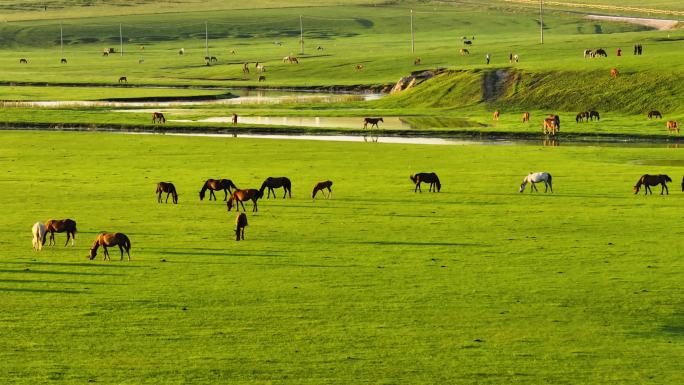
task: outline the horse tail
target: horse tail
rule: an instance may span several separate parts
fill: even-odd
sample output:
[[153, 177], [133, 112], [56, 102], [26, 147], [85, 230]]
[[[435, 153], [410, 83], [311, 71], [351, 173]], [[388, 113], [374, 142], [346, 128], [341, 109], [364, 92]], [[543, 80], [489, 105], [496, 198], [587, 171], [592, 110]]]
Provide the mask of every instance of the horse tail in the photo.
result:
[[435, 173], [435, 181], [438, 193], [441, 189], [441, 183], [437, 175]]
[[131, 244], [130, 240], [125, 234], [121, 234], [123, 238], [124, 247], [126, 251], [130, 258], [130, 254]]
[[553, 192], [552, 183], [552, 175], [550, 174], [548, 174], [548, 183], [551, 188], [552, 193]]

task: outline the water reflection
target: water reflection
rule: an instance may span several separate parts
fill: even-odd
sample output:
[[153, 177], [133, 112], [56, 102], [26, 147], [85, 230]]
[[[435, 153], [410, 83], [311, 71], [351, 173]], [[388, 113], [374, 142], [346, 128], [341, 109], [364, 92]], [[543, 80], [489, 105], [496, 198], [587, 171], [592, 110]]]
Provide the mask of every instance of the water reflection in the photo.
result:
[[558, 138], [544, 138], [542, 141], [542, 145], [546, 147], [558, 147], [560, 144], [560, 142]]

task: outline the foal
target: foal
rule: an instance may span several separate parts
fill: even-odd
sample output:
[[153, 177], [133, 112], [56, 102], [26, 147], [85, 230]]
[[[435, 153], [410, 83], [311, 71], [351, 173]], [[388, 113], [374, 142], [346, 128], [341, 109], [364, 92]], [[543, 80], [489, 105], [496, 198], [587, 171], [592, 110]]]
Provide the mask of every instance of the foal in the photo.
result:
[[[333, 183], [334, 182], [327, 180], [329, 181], [320, 182], [316, 184], [313, 190], [312, 195], [312, 199], [315, 199], [315, 197], [318, 191], [321, 191], [326, 199], [327, 199], [331, 197], [331, 187]], [[322, 190], [327, 189], [329, 192], [327, 196], [325, 196], [325, 192]]]

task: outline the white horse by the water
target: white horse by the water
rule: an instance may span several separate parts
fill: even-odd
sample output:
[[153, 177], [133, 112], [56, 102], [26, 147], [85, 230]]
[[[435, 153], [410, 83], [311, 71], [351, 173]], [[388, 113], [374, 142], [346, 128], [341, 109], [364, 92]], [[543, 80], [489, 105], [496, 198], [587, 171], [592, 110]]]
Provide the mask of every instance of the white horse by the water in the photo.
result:
[[45, 225], [41, 222], [36, 222], [33, 226], [32, 230], [33, 238], [33, 249], [37, 251], [41, 251], [46, 239], [46, 230]]
[[520, 187], [519, 193], [522, 193], [525, 189], [527, 183], [531, 183], [531, 187], [530, 192], [534, 191], [538, 191], [535, 184], [540, 182], [544, 182], [545, 186], [545, 193], [550, 189], [553, 193], [552, 182], [552, 176], [547, 172], [542, 172], [532, 173], [530, 172], [524, 179]]

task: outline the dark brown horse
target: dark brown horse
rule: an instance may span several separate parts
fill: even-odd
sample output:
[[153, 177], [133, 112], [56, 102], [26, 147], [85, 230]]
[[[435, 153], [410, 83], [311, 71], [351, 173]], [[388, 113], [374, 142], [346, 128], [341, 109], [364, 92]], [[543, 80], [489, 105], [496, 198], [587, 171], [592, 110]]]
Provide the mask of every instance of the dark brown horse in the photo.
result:
[[160, 112], [153, 112], [152, 117], [152, 122], [155, 123], [165, 123], [166, 121], [165, 116]]
[[213, 199], [216, 200], [216, 195], [215, 197], [214, 191], [223, 190], [225, 194], [224, 201], [226, 201], [229, 193], [232, 193], [232, 189], [238, 190], [231, 180], [223, 179], [218, 180], [212, 179], [208, 179], [204, 184], [199, 194], [200, 200], [204, 200], [206, 190], [209, 190], [210, 192], [209, 200]]
[[659, 111], [655, 110], [651, 111], [650, 111], [647, 116], [648, 116], [648, 119], [657, 118], [662, 119], [662, 115]]
[[597, 121], [600, 121], [600, 115], [598, 111], [593, 110], [589, 112], [589, 117], [591, 121], [593, 121], [595, 117]]
[[126, 76], [121, 76], [118, 81], [120, 83], [128, 83], [127, 78]]
[[420, 185], [424, 182], [430, 184], [429, 191], [435, 192], [439, 192], [441, 189], [441, 184], [439, 179], [436, 173], [432, 172], [433, 173], [420, 173], [410, 176], [410, 178], [416, 186], [414, 192], [418, 191], [422, 192]]
[[366, 129], [369, 123], [371, 125], [371, 129], [372, 129], [374, 125], [377, 129], [378, 127], [379, 129], [378, 122], [384, 122], [383, 118], [364, 118], [364, 127], [362, 128]]
[[107, 247], [118, 246], [121, 253], [121, 260], [123, 260], [123, 254], [125, 249], [129, 261], [131, 260], [130, 253], [131, 243], [128, 237], [122, 233], [99, 233], [90, 250], [88, 259], [92, 260], [96, 257], [98, 248], [102, 246], [104, 250], [104, 255], [103, 260], [112, 260], [110, 259]]
[[247, 217], [245, 213], [244, 212], [238, 214], [235, 219], [236, 227], [235, 234], [236, 232], [236, 241], [244, 240], [244, 228], [249, 225], [248, 224]]
[[576, 116], [576, 121], [577, 123], [584, 122], [588, 122], [590, 117], [590, 113], [587, 111], [582, 111], [584, 112], [579, 112]]
[[260, 194], [263, 196], [264, 189], [268, 188], [267, 198], [270, 198], [271, 193], [273, 193], [275, 199], [276, 195], [274, 189], [277, 188], [284, 188], [284, 194], [283, 199], [289, 195], [291, 199], [291, 182], [289, 178], [285, 177], [268, 177], [263, 183], [260, 189]]
[[[235, 205], [237, 211], [239, 211], [239, 206], [242, 205], [243, 211], [246, 211], [243, 201], [252, 200], [253, 204], [253, 212], [258, 211], [257, 205], [257, 201], [262, 195], [259, 190], [253, 189], [246, 189], [244, 190], [237, 190], [231, 194], [230, 198], [227, 202], [227, 210], [230, 212]], [[232, 202], [236, 202], [235, 204]]]
[[645, 174], [640, 177], [637, 183], [633, 188], [634, 195], [638, 193], [642, 185], [646, 186], [645, 187], [645, 194], [652, 193], [650, 186], [655, 186], [659, 184], [661, 185], [661, 196], [665, 191], [669, 196], [669, 190], [666, 184], [668, 182], [672, 182], [672, 180], [669, 176], [660, 174], [661, 175], [653, 175]]
[[55, 232], [59, 233], [66, 232], [67, 234], [67, 238], [65, 246], [67, 246], [70, 238], [72, 242], [72, 246], [74, 246], [75, 236], [77, 230], [75, 221], [70, 219], [64, 219], [62, 220], [48, 220], [45, 225], [46, 232], [50, 233], [49, 241], [49, 245], [56, 244], [54, 234]]
[[[326, 199], [330, 198], [331, 196], [331, 187], [333, 183], [333, 182], [328, 180], [328, 181], [321, 182], [317, 183], [313, 189], [312, 195], [312, 199], [315, 199], [315, 197], [318, 191], [322, 191]], [[325, 196], [325, 192], [322, 190], [326, 189], [329, 191], [328, 196]]]
[[158, 182], [156, 192], [158, 196], [158, 202], [161, 203], [162, 201], [162, 193], [167, 193], [165, 203], [169, 203], [168, 202], [169, 195], [172, 195], [172, 199], [174, 204], [178, 204], [178, 195], [175, 186], [170, 182]]

